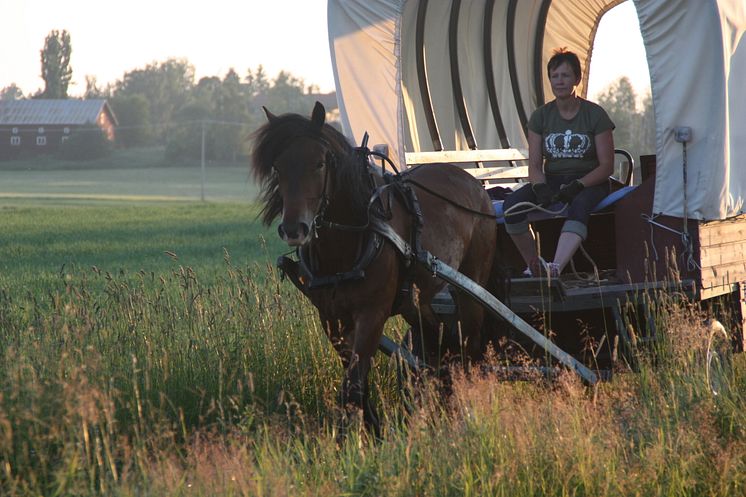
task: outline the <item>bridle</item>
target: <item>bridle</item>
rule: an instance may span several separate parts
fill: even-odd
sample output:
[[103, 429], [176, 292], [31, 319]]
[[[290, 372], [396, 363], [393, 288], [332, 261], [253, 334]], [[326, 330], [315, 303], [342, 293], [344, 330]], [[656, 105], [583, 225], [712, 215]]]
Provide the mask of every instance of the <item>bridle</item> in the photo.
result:
[[[301, 246], [295, 250], [298, 261], [293, 261], [285, 256], [280, 256], [277, 263], [281, 270], [297, 263], [308, 282], [294, 281], [297, 287], [310, 289], [327, 286], [335, 286], [343, 282], [358, 280], [365, 277], [365, 269], [376, 259], [384, 244], [384, 240], [389, 241], [403, 258], [404, 266], [409, 268], [422, 250], [420, 242], [420, 233], [424, 222], [418, 199], [412, 185], [416, 186], [433, 195], [455, 206], [478, 215], [495, 218], [494, 214], [487, 214], [467, 208], [407, 177], [410, 171], [400, 173], [387, 156], [367, 149], [367, 132], [361, 145], [352, 149], [357, 164], [368, 169], [371, 192], [365, 213], [366, 218], [364, 223], [357, 225], [340, 224], [329, 220], [326, 215], [333, 196], [330, 192], [330, 174], [336, 174], [337, 165], [337, 157], [329, 141], [321, 135], [310, 137], [321, 143], [325, 147], [326, 169], [319, 203], [308, 231], [312, 238], [318, 238], [318, 232], [320, 228], [347, 232], [370, 233], [370, 237], [361, 250], [360, 256], [349, 271], [328, 275], [314, 275], [308, 253], [309, 247]], [[393, 195], [397, 195], [413, 218], [412, 227], [407, 240], [398, 235], [388, 223], [392, 216], [390, 203]], [[392, 166], [394, 173], [383, 172], [383, 185], [377, 186], [372, 171], [368, 166], [370, 156], [377, 156]], [[389, 189], [393, 192], [389, 197], [389, 206], [385, 205], [382, 194]]]

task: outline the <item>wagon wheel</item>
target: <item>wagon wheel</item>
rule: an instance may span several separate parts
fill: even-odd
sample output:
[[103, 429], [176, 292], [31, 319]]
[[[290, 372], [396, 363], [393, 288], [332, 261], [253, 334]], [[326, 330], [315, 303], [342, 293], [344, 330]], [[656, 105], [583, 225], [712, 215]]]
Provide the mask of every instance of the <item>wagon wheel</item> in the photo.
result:
[[717, 319], [711, 319], [709, 326], [709, 333], [705, 358], [706, 378], [708, 386], [714, 396], [720, 395], [727, 386], [727, 381], [728, 375], [732, 367], [732, 361], [733, 347], [730, 339], [723, 325]]

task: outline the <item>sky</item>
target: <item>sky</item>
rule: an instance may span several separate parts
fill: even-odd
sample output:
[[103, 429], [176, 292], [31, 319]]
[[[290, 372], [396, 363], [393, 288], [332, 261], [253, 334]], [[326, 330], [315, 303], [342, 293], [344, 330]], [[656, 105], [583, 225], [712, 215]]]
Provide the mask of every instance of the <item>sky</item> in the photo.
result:
[[[326, 92], [335, 90], [328, 45], [326, 17], [326, 0], [215, 0], [203, 1], [181, 0], [0, 0], [0, 90], [14, 82], [28, 95], [44, 87], [40, 75], [40, 54], [46, 36], [52, 30], [67, 30], [71, 35], [73, 80], [68, 93], [76, 97], [85, 91], [85, 76], [95, 76], [100, 88], [121, 78], [126, 72], [174, 57], [187, 59], [195, 68], [197, 78], [204, 76], [223, 76], [232, 67], [242, 77], [261, 64], [270, 78], [283, 69]], [[622, 75], [627, 75], [640, 94], [649, 87], [647, 68], [633, 4], [627, 1], [605, 15], [598, 30], [589, 78], [589, 96], [593, 96]]]

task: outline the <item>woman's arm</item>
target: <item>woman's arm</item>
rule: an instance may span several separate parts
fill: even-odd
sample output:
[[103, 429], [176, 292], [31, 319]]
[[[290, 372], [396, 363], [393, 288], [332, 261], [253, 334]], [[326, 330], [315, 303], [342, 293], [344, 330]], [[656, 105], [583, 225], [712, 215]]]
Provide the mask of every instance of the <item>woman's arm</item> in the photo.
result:
[[597, 156], [599, 161], [599, 165], [579, 180], [586, 186], [594, 186], [602, 183], [607, 180], [613, 174], [614, 160], [614, 146], [612, 130], [608, 130], [596, 135], [595, 136], [595, 144]]
[[529, 175], [528, 178], [530, 183], [534, 184], [546, 182], [543, 166], [542, 136], [534, 131], [528, 130], [529, 161], [528, 170]]

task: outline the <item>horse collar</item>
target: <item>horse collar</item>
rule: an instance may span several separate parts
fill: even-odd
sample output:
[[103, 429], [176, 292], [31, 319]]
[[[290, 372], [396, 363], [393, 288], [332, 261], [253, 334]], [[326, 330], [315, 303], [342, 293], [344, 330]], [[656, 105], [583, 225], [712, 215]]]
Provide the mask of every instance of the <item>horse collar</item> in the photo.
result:
[[350, 281], [356, 281], [365, 278], [365, 270], [379, 255], [383, 246], [383, 238], [378, 232], [370, 232], [370, 235], [360, 256], [353, 265], [350, 270], [329, 275], [319, 275], [314, 272], [309, 256], [309, 247], [305, 245], [296, 249], [296, 253], [301, 272], [308, 280], [308, 290], [331, 286], [336, 286], [342, 283]]

